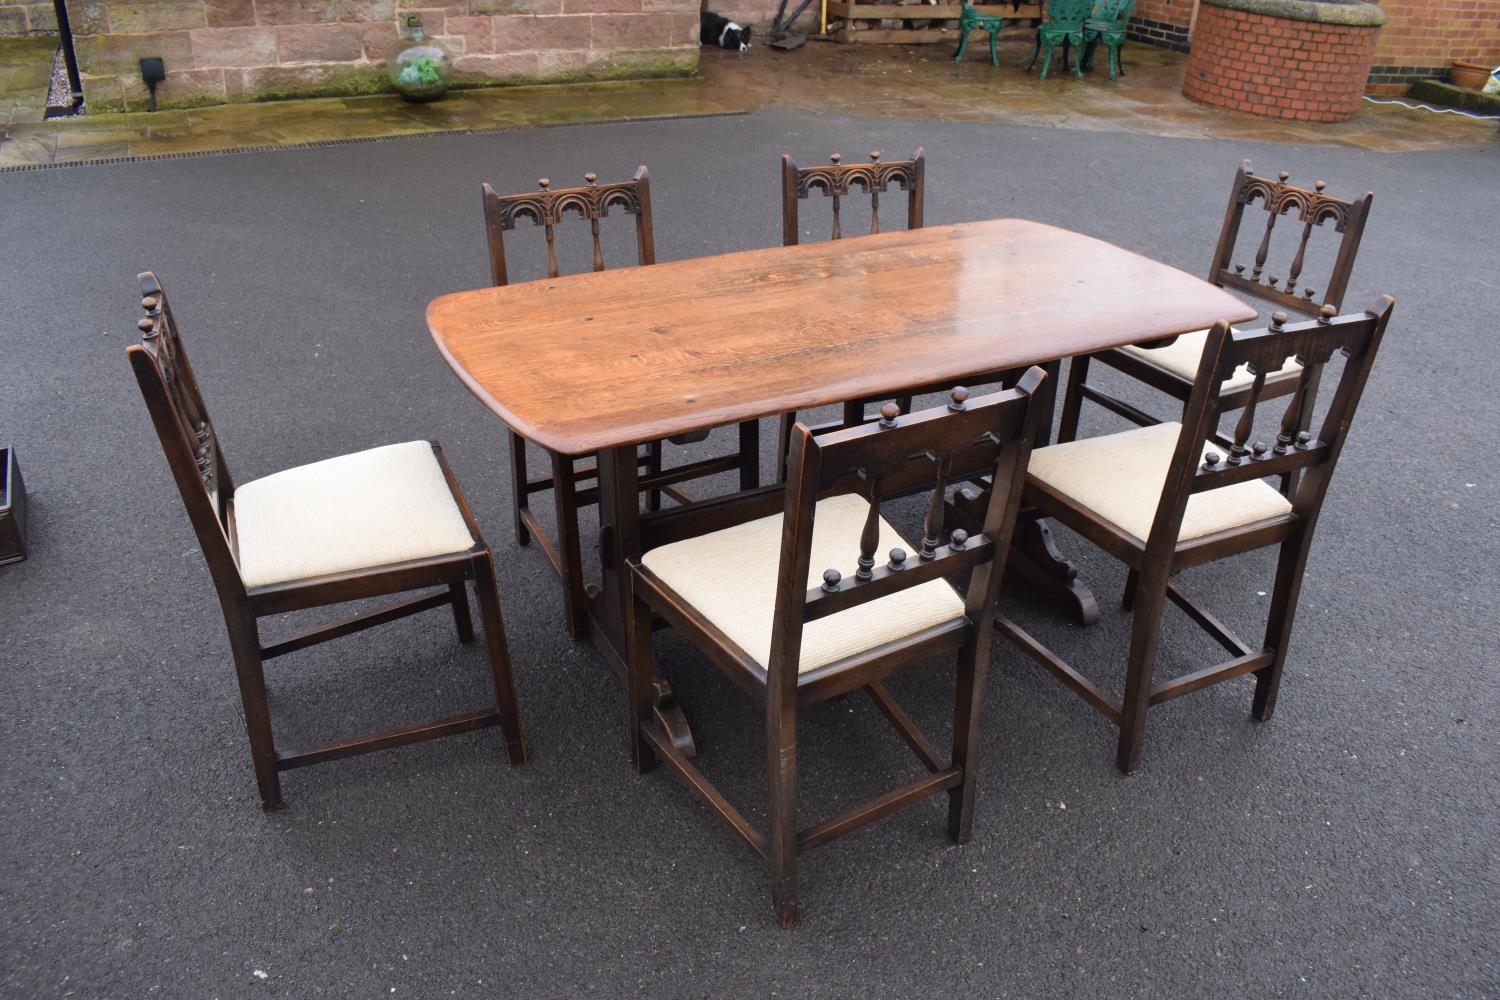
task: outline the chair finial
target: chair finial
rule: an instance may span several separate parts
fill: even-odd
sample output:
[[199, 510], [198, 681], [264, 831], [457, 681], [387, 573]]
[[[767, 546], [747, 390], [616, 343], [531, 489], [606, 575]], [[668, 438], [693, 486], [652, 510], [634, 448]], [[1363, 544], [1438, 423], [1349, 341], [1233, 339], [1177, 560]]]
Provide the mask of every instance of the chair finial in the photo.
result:
[[146, 296], [141, 301], [141, 308], [149, 312], [156, 310], [159, 304], [159, 300], [153, 296]]
[[544, 178], [539, 178], [537, 182], [540, 188], [544, 190], [544, 191], [548, 189], [550, 185], [550, 179], [543, 177]]
[[154, 330], [155, 324], [154, 318], [144, 317], [136, 323], [138, 329], [144, 333], [149, 334]]
[[890, 550], [889, 557], [889, 568], [893, 571], [899, 571], [905, 569], [905, 562], [908, 556], [907, 552], [902, 547], [895, 547]]
[[875, 151], [871, 151], [869, 154], [872, 162], [878, 162], [881, 154], [879, 150]]
[[1326, 304], [1321, 307], [1319, 317], [1319, 323], [1327, 325], [1337, 314], [1337, 308], [1331, 304]]
[[842, 159], [841, 154], [835, 153], [830, 156], [831, 163], [835, 166], [839, 165]]
[[1278, 177], [1279, 181], [1284, 183], [1288, 180], [1289, 176], [1289, 172], [1284, 170], [1279, 172]]
[[881, 411], [880, 427], [888, 429], [896, 426], [896, 419], [900, 414], [900, 407], [893, 401], [882, 404]]
[[841, 573], [835, 569], [828, 569], [823, 574], [823, 579], [822, 590], [827, 593], [834, 593], [838, 591], [841, 580]]
[[950, 547], [955, 550], [961, 550], [965, 547], [969, 537], [968, 533], [962, 529], [955, 529], [950, 536]]
[[1272, 314], [1272, 320], [1271, 329], [1278, 331], [1282, 330], [1289, 318], [1288, 313], [1281, 311], [1277, 311]]
[[584, 174], [586, 183], [591, 186], [595, 185], [597, 180], [597, 174], [592, 172]]
[[948, 404], [948, 410], [956, 412], [963, 411], [966, 407], [966, 402], [969, 397], [969, 392], [964, 386], [957, 386], [950, 392], [950, 400]]
[[1315, 182], [1315, 191], [1321, 192], [1325, 189], [1326, 185], [1324, 181], [1319, 180]]

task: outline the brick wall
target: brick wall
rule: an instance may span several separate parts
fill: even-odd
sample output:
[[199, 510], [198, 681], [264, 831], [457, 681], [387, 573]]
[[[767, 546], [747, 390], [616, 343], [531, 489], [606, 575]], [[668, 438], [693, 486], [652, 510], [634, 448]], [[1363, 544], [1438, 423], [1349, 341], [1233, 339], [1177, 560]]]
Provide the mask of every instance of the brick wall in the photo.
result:
[[1300, 21], [1201, 4], [1183, 83], [1184, 95], [1205, 103], [1264, 116], [1305, 121], [1330, 122], [1350, 119], [1360, 110], [1364, 88], [1375, 49], [1377, 29], [1373, 27]]
[[1475, 61], [1491, 67], [1500, 66], [1500, 0], [1381, 0], [1380, 5], [1390, 18], [1378, 40], [1368, 88], [1372, 93], [1399, 93], [1416, 80], [1434, 78], [1447, 79], [1450, 61], [1456, 58]]
[[49, 0], [42, 2], [35, 0], [0, 0], [0, 37], [52, 33], [58, 31], [54, 4]]
[[179, 106], [311, 96], [383, 92], [389, 89], [384, 63], [406, 14], [421, 13], [426, 33], [441, 40], [454, 55], [455, 86], [687, 74], [697, 67], [698, 0], [71, 0], [69, 9], [87, 105], [97, 111], [145, 108], [149, 95], [139, 76], [139, 58], [159, 55], [165, 62], [168, 76], [158, 90], [159, 106]]

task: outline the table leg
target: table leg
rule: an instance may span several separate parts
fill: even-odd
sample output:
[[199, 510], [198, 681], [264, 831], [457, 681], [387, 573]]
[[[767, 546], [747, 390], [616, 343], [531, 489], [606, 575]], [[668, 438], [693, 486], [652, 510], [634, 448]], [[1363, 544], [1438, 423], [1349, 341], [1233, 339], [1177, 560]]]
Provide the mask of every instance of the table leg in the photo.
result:
[[[626, 676], [626, 625], [630, 598], [627, 560], [641, 553], [637, 452], [633, 446], [602, 451], [598, 454], [599, 516], [600, 523], [599, 548], [603, 585], [590, 591], [590, 633], [610, 667], [623, 680]], [[696, 756], [696, 745], [686, 719], [666, 679], [657, 674], [653, 684], [655, 699], [654, 716], [680, 752], [687, 756]]]

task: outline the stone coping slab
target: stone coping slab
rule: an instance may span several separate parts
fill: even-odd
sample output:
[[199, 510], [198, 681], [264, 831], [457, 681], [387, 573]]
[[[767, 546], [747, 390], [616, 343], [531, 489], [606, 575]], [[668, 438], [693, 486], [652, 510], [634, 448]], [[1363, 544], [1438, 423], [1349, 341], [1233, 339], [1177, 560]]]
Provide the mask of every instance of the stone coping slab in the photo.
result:
[[1387, 14], [1377, 4], [1362, 2], [1316, 2], [1312, 0], [1200, 0], [1204, 4], [1221, 8], [1293, 20], [1361, 27], [1379, 27], [1387, 22]]

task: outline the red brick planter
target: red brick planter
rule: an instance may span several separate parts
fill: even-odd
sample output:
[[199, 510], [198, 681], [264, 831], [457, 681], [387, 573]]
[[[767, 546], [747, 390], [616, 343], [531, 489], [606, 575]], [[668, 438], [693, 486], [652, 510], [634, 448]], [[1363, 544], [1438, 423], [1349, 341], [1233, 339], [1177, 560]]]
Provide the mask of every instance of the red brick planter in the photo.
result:
[[1305, 121], [1328, 122], [1347, 120], [1358, 112], [1375, 51], [1376, 36], [1386, 17], [1378, 7], [1367, 3], [1317, 3], [1300, 0], [1201, 0], [1183, 85], [1184, 95], [1205, 103], [1262, 116]]

